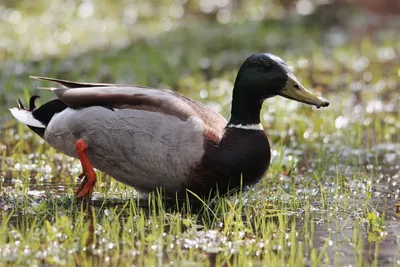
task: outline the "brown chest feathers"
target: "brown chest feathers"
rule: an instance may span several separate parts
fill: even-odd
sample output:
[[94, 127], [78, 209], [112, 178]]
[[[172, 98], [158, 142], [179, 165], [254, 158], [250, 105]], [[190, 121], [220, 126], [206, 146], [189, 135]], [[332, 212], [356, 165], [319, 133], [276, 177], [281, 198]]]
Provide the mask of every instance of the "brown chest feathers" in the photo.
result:
[[200, 164], [193, 169], [191, 177], [187, 182], [186, 188], [200, 195], [209, 196], [210, 191], [212, 187], [211, 196], [217, 193], [224, 194], [232, 190], [238, 189], [241, 185], [244, 187], [257, 183], [264, 175], [268, 169], [270, 162], [270, 148], [269, 143], [264, 131], [255, 131], [233, 128], [228, 128], [218, 143], [211, 139], [205, 139], [205, 152], [201, 160]]

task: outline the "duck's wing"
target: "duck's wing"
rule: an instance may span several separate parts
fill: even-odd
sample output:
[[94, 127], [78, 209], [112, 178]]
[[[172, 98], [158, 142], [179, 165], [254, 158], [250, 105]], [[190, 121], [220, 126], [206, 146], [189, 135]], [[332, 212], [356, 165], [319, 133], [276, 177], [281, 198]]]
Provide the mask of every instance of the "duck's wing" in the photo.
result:
[[60, 100], [70, 107], [75, 108], [81, 108], [93, 106], [102, 106], [114, 109], [135, 109], [151, 111], [175, 116], [182, 120], [186, 120], [194, 116], [200, 118], [206, 126], [206, 130], [210, 139], [219, 139], [222, 135], [227, 122], [225, 118], [199, 102], [188, 98], [178, 93], [168, 90], [163, 90], [145, 87], [107, 84], [99, 84], [79, 83], [49, 78], [41, 78], [41, 80], [53, 81], [64, 86], [69, 86], [69, 88], [50, 88]]
[[78, 82], [72, 81], [59, 79], [47, 77], [35, 76], [30, 76], [30, 78], [38, 80], [53, 82], [61, 85], [67, 88], [76, 88], [93, 87], [97, 87], [102, 86], [106, 87], [111, 86], [125, 86], [121, 84], [100, 83], [96, 83]]

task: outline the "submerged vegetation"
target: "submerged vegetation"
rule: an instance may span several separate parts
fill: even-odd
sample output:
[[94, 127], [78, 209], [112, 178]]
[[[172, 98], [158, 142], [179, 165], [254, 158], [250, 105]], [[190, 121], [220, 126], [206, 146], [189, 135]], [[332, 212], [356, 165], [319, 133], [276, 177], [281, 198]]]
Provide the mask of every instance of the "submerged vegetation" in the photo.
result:
[[[323, 265], [350, 266], [391, 266], [400, 264], [399, 250], [400, 226], [395, 210], [399, 189], [400, 157], [400, 97], [399, 93], [400, 61], [400, 42], [391, 23], [382, 24], [378, 31], [371, 32], [367, 25], [359, 27], [366, 15], [355, 7], [314, 5], [313, 1], [301, 0], [288, 7], [275, 4], [269, 9], [260, 9], [261, 1], [254, 0], [243, 9], [242, 1], [219, 1], [209, 12], [203, 1], [162, 1], [154, 8], [145, 1], [117, 6], [105, 1], [54, 1], [48, 8], [43, 0], [33, 7], [27, 1], [0, 7], [0, 29], [5, 33], [0, 44], [0, 108], [2, 126], [0, 130], [0, 218], [0, 265], [72, 266], [102, 265], [121, 266], [319, 266]], [[275, 53], [285, 60], [306, 87], [322, 93], [332, 103], [328, 109], [320, 110], [278, 97], [267, 100], [263, 105], [262, 121], [271, 144], [273, 157], [270, 169], [262, 181], [254, 187], [229, 198], [222, 197], [196, 208], [188, 204], [178, 208], [154, 194], [147, 199], [138, 199], [137, 192], [100, 172], [91, 203], [76, 202], [74, 195], [81, 169], [80, 163], [57, 152], [24, 126], [13, 121], [8, 111], [19, 97], [26, 102], [29, 95], [38, 94], [46, 101], [52, 94], [37, 91], [38, 82], [27, 78], [31, 74], [82, 81], [127, 83], [171, 88], [207, 104], [229, 118], [232, 85], [239, 65], [249, 54], [266, 51]], [[323, 19], [328, 10], [330, 23]], [[70, 10], [69, 15], [61, 15], [64, 11]], [[343, 11], [348, 19], [343, 22]], [[40, 24], [33, 24], [39, 18]]]

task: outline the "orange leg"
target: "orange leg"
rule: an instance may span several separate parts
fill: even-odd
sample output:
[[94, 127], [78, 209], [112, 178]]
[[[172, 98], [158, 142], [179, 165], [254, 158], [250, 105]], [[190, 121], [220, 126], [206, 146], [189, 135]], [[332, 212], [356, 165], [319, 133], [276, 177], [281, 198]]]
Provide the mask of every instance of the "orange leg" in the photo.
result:
[[79, 178], [83, 178], [83, 179], [76, 193], [76, 197], [78, 198], [82, 198], [86, 196], [90, 196], [97, 179], [96, 176], [95, 172], [86, 154], [86, 150], [88, 146], [84, 141], [83, 139], [78, 139], [76, 142], [76, 150], [79, 158], [82, 165], [83, 172], [79, 175]]

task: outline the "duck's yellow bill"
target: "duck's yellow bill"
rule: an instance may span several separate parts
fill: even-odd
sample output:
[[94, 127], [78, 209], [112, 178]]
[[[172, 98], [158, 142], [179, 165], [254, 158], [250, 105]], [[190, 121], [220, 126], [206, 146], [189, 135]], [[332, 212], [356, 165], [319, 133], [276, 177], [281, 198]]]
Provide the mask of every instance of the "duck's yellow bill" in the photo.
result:
[[307, 90], [296, 78], [292, 73], [288, 78], [286, 85], [281, 92], [280, 95], [284, 97], [304, 103], [312, 105], [314, 105], [318, 108], [323, 107], [327, 107], [330, 103], [325, 99]]

